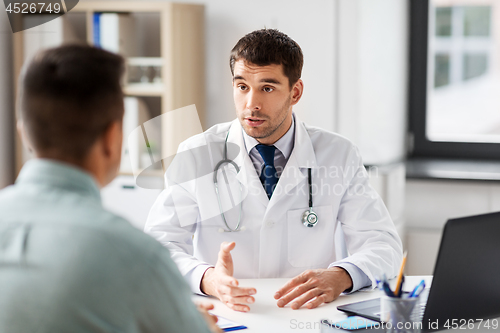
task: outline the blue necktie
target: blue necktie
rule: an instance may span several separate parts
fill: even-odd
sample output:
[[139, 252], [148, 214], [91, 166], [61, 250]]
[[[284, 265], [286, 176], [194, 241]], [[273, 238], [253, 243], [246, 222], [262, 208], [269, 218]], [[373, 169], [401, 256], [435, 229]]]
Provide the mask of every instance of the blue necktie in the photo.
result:
[[276, 169], [274, 165], [274, 155], [276, 147], [274, 146], [269, 146], [261, 144], [257, 144], [256, 148], [262, 157], [264, 161], [264, 163], [260, 177], [260, 179], [269, 198], [271, 198], [273, 192], [278, 181], [277, 173]]

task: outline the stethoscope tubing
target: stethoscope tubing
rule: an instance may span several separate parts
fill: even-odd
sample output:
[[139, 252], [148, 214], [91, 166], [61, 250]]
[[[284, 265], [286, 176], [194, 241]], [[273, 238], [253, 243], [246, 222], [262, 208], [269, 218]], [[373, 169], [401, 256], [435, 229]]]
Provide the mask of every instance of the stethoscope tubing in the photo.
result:
[[[229, 134], [229, 129], [225, 139], [223, 155], [223, 159], [217, 163], [214, 169], [213, 181], [220, 211], [220, 214], [227, 229], [220, 229], [224, 232], [236, 232], [242, 230], [240, 227], [241, 223], [242, 207], [242, 202], [239, 203], [240, 207], [238, 221], [235, 229], [231, 228], [228, 224], [223, 211], [218, 186], [218, 172], [222, 165], [227, 164], [232, 165], [235, 169], [237, 174], [241, 171], [238, 166], [234, 161], [227, 158], [227, 142]], [[302, 222], [306, 227], [313, 227], [317, 224], [318, 220], [317, 214], [312, 210], [313, 206], [312, 189], [312, 183], [311, 168], [308, 168], [308, 176], [309, 202], [309, 210], [305, 211], [303, 215]], [[240, 183], [240, 193], [241, 195], [243, 190]], [[312, 217], [314, 222], [311, 222], [311, 217]]]

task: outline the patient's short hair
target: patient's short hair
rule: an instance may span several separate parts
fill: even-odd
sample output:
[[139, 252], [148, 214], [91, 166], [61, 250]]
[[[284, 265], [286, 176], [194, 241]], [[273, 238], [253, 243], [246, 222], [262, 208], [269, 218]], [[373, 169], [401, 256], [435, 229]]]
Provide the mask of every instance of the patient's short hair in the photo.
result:
[[234, 78], [234, 66], [235, 62], [241, 59], [253, 64], [260, 66], [265, 66], [275, 64], [283, 66], [284, 75], [288, 77], [290, 88], [300, 79], [303, 65], [303, 56], [302, 51], [299, 45], [287, 35], [275, 29], [260, 29], [252, 32], [242, 37], [233, 48], [230, 55], [230, 64], [231, 72]]
[[25, 131], [33, 149], [42, 156], [47, 155], [82, 162], [95, 142], [113, 121], [123, 121], [123, 94], [121, 86], [121, 78], [124, 72], [124, 61], [121, 56], [93, 47], [82, 45], [68, 45], [47, 50], [36, 55], [23, 71], [20, 83], [19, 112]]

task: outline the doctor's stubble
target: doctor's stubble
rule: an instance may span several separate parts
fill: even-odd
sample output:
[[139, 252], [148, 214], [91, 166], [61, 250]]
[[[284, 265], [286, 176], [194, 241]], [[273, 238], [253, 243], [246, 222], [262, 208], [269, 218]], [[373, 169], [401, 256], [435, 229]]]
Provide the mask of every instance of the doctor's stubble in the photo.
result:
[[[256, 139], [262, 139], [267, 138], [273, 135], [277, 130], [283, 126], [289, 115], [292, 112], [291, 107], [291, 90], [290, 94], [281, 107], [277, 113], [277, 116], [283, 115], [283, 117], [280, 117], [277, 121], [259, 110], [257, 111], [251, 111], [247, 113], [242, 112], [241, 115], [238, 111], [236, 103], [235, 102], [235, 107], [238, 118], [239, 121], [246, 134]], [[253, 135], [247, 131], [244, 121], [245, 117], [254, 117], [266, 120], [271, 125], [266, 130], [261, 133], [257, 135]]]

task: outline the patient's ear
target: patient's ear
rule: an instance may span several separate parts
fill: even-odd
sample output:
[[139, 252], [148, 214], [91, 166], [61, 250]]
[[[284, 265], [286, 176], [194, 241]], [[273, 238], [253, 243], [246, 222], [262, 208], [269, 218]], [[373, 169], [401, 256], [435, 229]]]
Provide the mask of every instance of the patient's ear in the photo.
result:
[[101, 174], [100, 183], [103, 188], [115, 178], [118, 173], [121, 161], [122, 139], [122, 121], [114, 121], [108, 125], [108, 126], [96, 144], [96, 148], [100, 151], [98, 155], [101, 163], [100, 176]]
[[17, 122], [17, 130], [18, 134], [21, 138], [23, 145], [31, 152], [33, 152], [32, 146], [25, 131], [25, 129], [23, 121], [19, 119]]
[[120, 159], [121, 155], [122, 143], [123, 138], [122, 127], [122, 121], [113, 121], [107, 128], [103, 134], [102, 138], [103, 142], [103, 150], [106, 157], [112, 160]]

